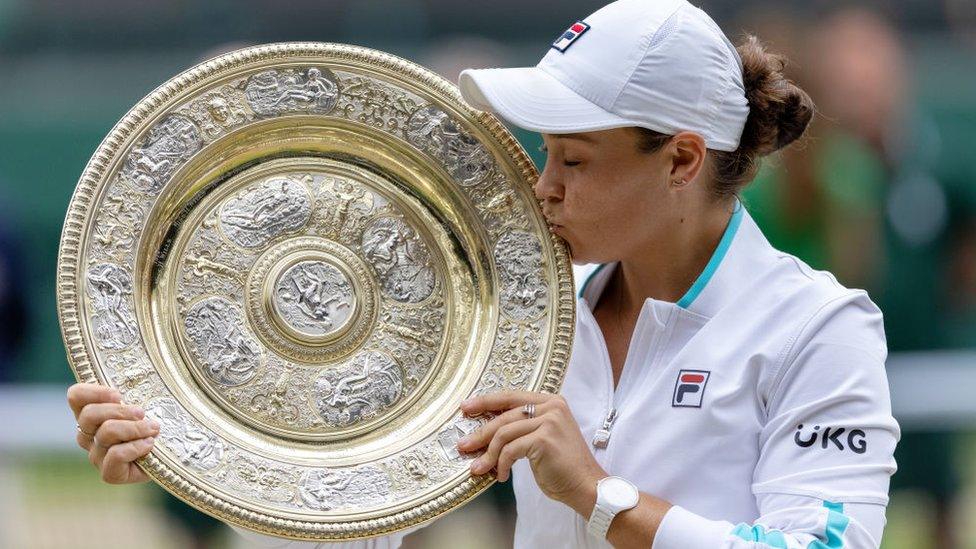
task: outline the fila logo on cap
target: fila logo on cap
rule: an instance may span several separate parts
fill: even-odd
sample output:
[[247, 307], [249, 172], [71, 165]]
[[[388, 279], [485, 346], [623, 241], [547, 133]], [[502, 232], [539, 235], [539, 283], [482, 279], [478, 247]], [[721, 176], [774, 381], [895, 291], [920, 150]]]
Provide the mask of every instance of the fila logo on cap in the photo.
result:
[[591, 27], [588, 24], [581, 21], [575, 23], [558, 38], [552, 43], [551, 48], [564, 52]]
[[691, 407], [700, 408], [708, 379], [710, 375], [710, 371], [698, 370], [680, 370], [676, 381], [672, 403], [672, 407]]

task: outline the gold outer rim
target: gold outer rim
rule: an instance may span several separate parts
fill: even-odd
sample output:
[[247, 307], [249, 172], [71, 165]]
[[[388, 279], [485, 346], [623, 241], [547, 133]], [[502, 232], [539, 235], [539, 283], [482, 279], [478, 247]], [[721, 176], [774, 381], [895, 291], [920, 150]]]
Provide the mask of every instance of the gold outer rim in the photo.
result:
[[[361, 47], [329, 43], [295, 42], [264, 45], [234, 51], [192, 67], [166, 82], [136, 104], [113, 128], [101, 143], [84, 169], [68, 207], [58, 252], [56, 295], [58, 316], [70, 366], [79, 382], [106, 384], [93, 365], [93, 353], [82, 329], [82, 255], [86, 226], [93, 214], [93, 202], [107, 182], [109, 171], [136, 133], [187, 91], [226, 76], [244, 67], [277, 60], [286, 61], [302, 58], [325, 62], [361, 63], [420, 83], [434, 95], [450, 104], [460, 116], [494, 138], [503, 151], [512, 158], [522, 180], [531, 187], [539, 174], [522, 147], [492, 114], [471, 109], [463, 100], [454, 84], [418, 65], [393, 55]], [[391, 533], [431, 520], [462, 505], [489, 487], [495, 481], [489, 476], [463, 477], [452, 488], [419, 506], [368, 520], [340, 522], [319, 522], [288, 520], [243, 508], [206, 490], [155, 455], [155, 450], [137, 463], [150, 477], [170, 492], [194, 508], [228, 522], [259, 532], [292, 539], [328, 541], [358, 539]], [[536, 388], [541, 392], [554, 393], [559, 391], [570, 356], [575, 319], [575, 301], [570, 256], [565, 243], [550, 231], [550, 244], [555, 251], [558, 297], [552, 338], [547, 352], [548, 362]], [[542, 216], [539, 206], [534, 203], [535, 213]]]

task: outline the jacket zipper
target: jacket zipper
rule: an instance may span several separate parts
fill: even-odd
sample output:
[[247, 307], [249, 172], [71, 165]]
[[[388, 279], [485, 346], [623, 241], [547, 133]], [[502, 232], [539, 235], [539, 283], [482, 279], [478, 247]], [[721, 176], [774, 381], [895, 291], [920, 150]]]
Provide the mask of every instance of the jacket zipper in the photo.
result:
[[601, 449], [605, 449], [608, 445], [611, 433], [611, 429], [617, 413], [616, 408], [611, 405], [609, 411], [604, 421], [602, 429], [597, 430], [592, 440], [594, 447]]
[[[597, 430], [591, 442], [595, 449], [607, 449], [612, 433], [612, 428], [618, 416], [618, 410], [623, 403], [617, 390], [614, 386], [612, 368], [608, 349], [600, 327], [591, 311], [589, 311], [595, 327], [598, 333], [604, 359], [604, 369], [606, 373], [608, 392], [607, 398], [606, 415], [604, 419], [602, 428]], [[651, 363], [646, 366], [651, 367], [655, 361], [654, 357], [658, 356], [660, 352], [659, 346], [664, 331], [670, 329], [671, 318], [670, 312], [668, 318], [665, 322], [665, 326], [655, 331], [648, 346], [658, 349], [651, 356]], [[630, 349], [628, 351], [621, 374], [621, 381], [623, 381], [628, 369], [633, 367], [626, 364], [632, 360]], [[639, 320], [631, 337], [632, 342], [640, 324]]]
[[615, 399], [616, 391], [614, 387], [612, 367], [606, 342], [601, 329], [593, 314], [589, 311], [590, 316], [597, 333], [602, 351], [603, 357], [604, 371], [606, 372], [607, 390], [607, 411], [604, 419], [602, 428], [597, 430], [591, 442], [596, 449], [606, 449], [609, 443], [612, 427], [617, 415], [617, 410], [615, 404]]

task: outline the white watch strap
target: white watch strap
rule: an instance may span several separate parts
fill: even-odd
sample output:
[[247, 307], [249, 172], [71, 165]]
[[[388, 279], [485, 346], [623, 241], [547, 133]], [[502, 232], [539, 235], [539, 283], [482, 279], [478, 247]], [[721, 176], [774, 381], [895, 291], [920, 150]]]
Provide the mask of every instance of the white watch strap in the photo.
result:
[[601, 506], [597, 502], [592, 512], [587, 524], [587, 530], [589, 534], [601, 540], [605, 539], [612, 521], [616, 513], [613, 513], [608, 509]]

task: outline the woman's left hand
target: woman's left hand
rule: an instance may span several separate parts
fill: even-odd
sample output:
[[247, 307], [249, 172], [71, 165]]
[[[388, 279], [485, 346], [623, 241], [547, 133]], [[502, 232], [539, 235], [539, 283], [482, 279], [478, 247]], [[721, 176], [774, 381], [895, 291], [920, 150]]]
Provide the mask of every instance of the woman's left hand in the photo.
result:
[[[472, 474], [485, 474], [493, 468], [497, 470], [496, 478], [500, 481], [508, 480], [513, 462], [524, 457], [528, 459], [537, 484], [549, 498], [565, 503], [578, 511], [588, 514], [595, 501], [596, 482], [607, 475], [595, 460], [565, 399], [559, 395], [519, 391], [505, 391], [468, 399], [461, 404], [462, 411], [469, 416], [476, 416], [488, 412], [497, 415], [484, 426], [459, 441], [458, 448], [465, 452], [472, 452], [487, 446], [486, 452], [471, 464]], [[535, 417], [530, 418], [525, 414], [523, 405], [535, 403]]]

